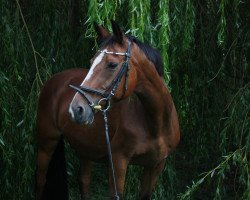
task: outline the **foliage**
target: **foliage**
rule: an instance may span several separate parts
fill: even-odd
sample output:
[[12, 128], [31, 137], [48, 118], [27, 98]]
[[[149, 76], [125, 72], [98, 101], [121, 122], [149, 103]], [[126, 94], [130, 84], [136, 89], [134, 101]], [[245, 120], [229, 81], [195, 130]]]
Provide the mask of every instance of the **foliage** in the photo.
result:
[[[132, 34], [162, 51], [165, 68], [164, 72], [166, 81], [169, 85], [180, 117], [182, 138], [180, 144], [175, 153], [168, 158], [166, 167], [158, 182], [153, 199], [250, 199], [250, 157], [250, 69], [247, 58], [249, 47], [249, 31], [247, 25], [248, 8], [247, 1], [238, 0], [204, 1], [198, 0], [176, 1], [164, 0], [160, 1], [152, 0], [141, 1], [137, 0], [95, 0], [91, 1], [69, 0], [65, 1], [19, 0], [0, 1], [1, 10], [0, 71], [0, 125], [0, 199], [33, 199], [36, 145], [35, 136], [35, 124], [37, 100], [42, 84], [53, 74], [68, 68], [80, 66], [87, 67], [90, 59], [96, 51], [95, 35], [92, 23], [96, 21], [105, 25], [110, 29], [110, 19], [116, 19], [127, 33]], [[107, 171], [105, 167], [96, 164], [91, 187], [92, 199], [103, 199], [107, 194]], [[67, 144], [68, 153], [67, 157], [71, 199], [79, 199], [76, 177], [79, 163]], [[140, 167], [131, 166], [128, 171], [126, 183], [126, 199], [135, 199], [139, 188]]]

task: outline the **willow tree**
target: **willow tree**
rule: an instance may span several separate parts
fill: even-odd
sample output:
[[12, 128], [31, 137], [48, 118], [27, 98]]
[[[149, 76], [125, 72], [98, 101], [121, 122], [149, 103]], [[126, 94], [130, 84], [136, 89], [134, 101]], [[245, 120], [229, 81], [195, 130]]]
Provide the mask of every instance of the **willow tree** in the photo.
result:
[[[1, 118], [0, 135], [0, 199], [33, 199], [36, 146], [35, 139], [35, 126], [37, 99], [42, 85], [53, 74], [64, 69], [74, 67], [88, 67], [90, 59], [96, 51], [95, 33], [92, 25], [94, 21], [105, 26], [110, 29], [110, 19], [115, 19], [123, 28], [126, 33], [131, 34], [161, 51], [165, 66], [164, 73], [165, 79], [171, 89], [180, 116], [182, 135], [181, 143], [174, 154], [168, 158], [168, 162], [155, 190], [154, 199], [249, 199], [250, 195], [249, 155], [250, 147], [250, 89], [250, 70], [247, 58], [247, 52], [249, 45], [249, 31], [247, 25], [247, 17], [249, 13], [247, 1], [237, 0], [206, 1], [197, 0], [177, 1], [163, 0], [159, 1], [121, 0], [74, 0], [60, 1], [24, 0], [8, 1], [0, 0], [1, 9], [0, 82], [0, 114]], [[107, 189], [107, 179], [103, 170], [103, 166], [97, 165], [94, 172], [91, 188], [93, 199], [102, 199], [102, 195]], [[70, 199], [78, 199], [78, 190], [76, 180], [78, 161], [68, 147], [68, 168], [70, 191]], [[138, 177], [141, 171], [140, 167], [130, 167], [127, 175], [126, 188], [126, 199], [135, 199], [139, 185]]]

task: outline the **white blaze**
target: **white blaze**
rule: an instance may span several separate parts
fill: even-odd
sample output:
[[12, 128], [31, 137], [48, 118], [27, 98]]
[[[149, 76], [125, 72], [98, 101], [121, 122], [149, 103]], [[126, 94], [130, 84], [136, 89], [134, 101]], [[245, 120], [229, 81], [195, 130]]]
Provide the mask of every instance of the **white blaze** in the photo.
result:
[[[90, 79], [94, 72], [95, 67], [101, 62], [104, 56], [106, 51], [108, 50], [106, 49], [104, 49], [95, 59], [87, 75], [84, 80], [81, 84], [82, 87], [86, 81]], [[72, 109], [72, 102], [73, 102], [75, 98], [77, 93], [76, 93], [73, 98], [73, 99], [70, 104], [69, 109], [69, 113], [70, 113], [72, 118], [74, 118], [74, 113]]]
[[95, 59], [87, 75], [81, 85], [82, 87], [84, 83], [91, 78], [91, 77], [94, 72], [95, 67], [101, 62], [105, 54], [105, 50], [106, 51], [108, 50], [106, 49], [102, 51]]

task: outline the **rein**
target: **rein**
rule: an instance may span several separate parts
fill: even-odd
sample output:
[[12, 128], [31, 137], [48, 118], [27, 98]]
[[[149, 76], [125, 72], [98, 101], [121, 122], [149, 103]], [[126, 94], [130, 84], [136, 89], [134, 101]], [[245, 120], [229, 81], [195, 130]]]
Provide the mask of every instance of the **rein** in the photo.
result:
[[[124, 93], [126, 92], [128, 85], [128, 75], [130, 67], [129, 68], [129, 63], [131, 47], [131, 42], [129, 39], [128, 44], [128, 48], [126, 52], [125, 53], [121, 52], [119, 52], [99, 51], [99, 52], [107, 54], [118, 55], [125, 56], [125, 61], [124, 61], [120, 70], [109, 86], [107, 90], [103, 92], [103, 91], [98, 90], [87, 87], [70, 85], [69, 86], [78, 92], [85, 98], [89, 105], [93, 110], [99, 110], [103, 112], [104, 119], [105, 131], [106, 140], [108, 151], [109, 160], [111, 168], [114, 187], [115, 195], [115, 199], [118, 200], [120, 199], [119, 195], [118, 195], [114, 168], [112, 156], [112, 152], [111, 147], [109, 135], [108, 118], [107, 112], [110, 108], [110, 101], [114, 95], [121, 81], [122, 77], [126, 74], [125, 80], [125, 84]], [[86, 92], [90, 93], [95, 94], [102, 97], [98, 102], [97, 104], [94, 104], [89, 98], [86, 94]], [[106, 101], [105, 107], [102, 107], [101, 103]], [[106, 91], [110, 90], [110, 92], [109, 93]]]

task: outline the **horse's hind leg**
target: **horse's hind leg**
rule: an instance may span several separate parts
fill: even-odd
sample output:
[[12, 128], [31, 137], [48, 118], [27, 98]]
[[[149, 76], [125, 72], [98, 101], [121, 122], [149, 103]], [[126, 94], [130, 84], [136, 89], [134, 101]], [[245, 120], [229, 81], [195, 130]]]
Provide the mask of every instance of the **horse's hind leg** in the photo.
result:
[[89, 199], [89, 192], [90, 178], [91, 174], [92, 164], [91, 162], [86, 160], [80, 159], [80, 166], [79, 177], [79, 181], [81, 196], [82, 200], [86, 200]]
[[40, 200], [42, 197], [42, 195], [46, 181], [46, 176], [49, 164], [55, 148], [58, 142], [59, 141], [53, 140], [44, 142], [44, 144], [39, 145], [38, 149], [37, 158], [37, 163], [36, 182], [36, 190], [37, 200]]
[[139, 197], [140, 200], [150, 200], [151, 195], [155, 185], [158, 177], [163, 170], [165, 165], [165, 161], [167, 160], [164, 160], [162, 161], [156, 165], [151, 167], [144, 167], [144, 170], [142, 179], [141, 184], [141, 188], [140, 192]]
[[39, 200], [43, 198], [43, 194], [46, 181], [46, 177], [50, 161], [61, 137], [59, 133], [49, 134], [47, 129], [45, 132], [44, 128], [39, 128], [39, 123], [38, 125], [38, 133], [37, 137], [38, 145], [37, 162], [36, 177], [36, 199]]

